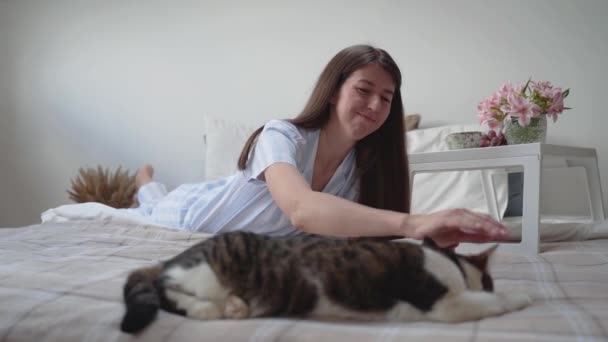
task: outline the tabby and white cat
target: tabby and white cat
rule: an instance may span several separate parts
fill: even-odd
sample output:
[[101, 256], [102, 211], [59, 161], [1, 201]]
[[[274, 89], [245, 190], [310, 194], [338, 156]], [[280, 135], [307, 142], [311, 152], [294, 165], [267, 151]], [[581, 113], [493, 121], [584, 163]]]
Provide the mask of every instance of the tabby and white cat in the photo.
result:
[[245, 232], [234, 232], [215, 236], [195, 245], [173, 258], [154, 267], [137, 270], [130, 274], [124, 288], [126, 313], [121, 324], [121, 330], [131, 333], [140, 331], [153, 321], [159, 308], [190, 317], [205, 320], [226, 318], [237, 319], [259, 317], [296, 317], [399, 321], [412, 321], [427, 320], [445, 322], [457, 322], [478, 319], [520, 309], [532, 302], [527, 295], [520, 293], [493, 293], [493, 282], [487, 271], [488, 259], [496, 247], [477, 255], [464, 256], [440, 249], [429, 239], [422, 245], [404, 242], [379, 241], [370, 239], [348, 240], [335, 240], [316, 237], [272, 238]]

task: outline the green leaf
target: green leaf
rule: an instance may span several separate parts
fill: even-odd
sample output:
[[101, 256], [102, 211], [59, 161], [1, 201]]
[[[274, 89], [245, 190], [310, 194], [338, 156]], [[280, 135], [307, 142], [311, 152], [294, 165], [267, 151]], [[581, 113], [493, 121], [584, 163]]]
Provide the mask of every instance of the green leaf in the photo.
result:
[[530, 82], [531, 82], [531, 76], [526, 83], [522, 91], [522, 95], [524, 95], [526, 92]]
[[569, 88], [567, 89], [566, 90], [562, 92], [562, 94], [564, 98], [568, 96], [569, 94], [570, 90]]

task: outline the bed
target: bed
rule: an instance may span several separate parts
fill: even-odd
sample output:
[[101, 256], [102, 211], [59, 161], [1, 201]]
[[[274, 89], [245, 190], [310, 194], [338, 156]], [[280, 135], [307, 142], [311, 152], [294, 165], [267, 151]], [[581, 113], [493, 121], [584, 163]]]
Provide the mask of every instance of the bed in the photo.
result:
[[191, 340], [224, 341], [383, 341], [399, 340], [434, 341], [445, 339], [452, 341], [538, 341], [608, 340], [608, 240], [606, 224], [593, 226], [590, 240], [544, 243], [541, 254], [535, 256], [501, 253], [500, 248], [491, 263], [496, 286], [501, 291], [525, 291], [534, 298], [533, 305], [521, 311], [479, 321], [459, 324], [410, 323], [325, 322], [288, 319], [267, 319], [208, 321], [202, 322], [163, 312], [150, 327], [137, 336], [124, 335], [118, 327], [124, 309], [120, 292], [126, 275], [132, 269], [162, 260], [207, 237], [203, 234], [171, 230], [146, 224], [131, 223], [107, 217], [80, 221], [52, 222], [25, 227], [0, 229], [0, 248], [2, 261], [0, 271], [0, 340], [5, 341], [124, 341], [132, 339], [150, 341], [187, 341]]
[[[118, 328], [124, 309], [121, 296], [123, 283], [129, 271], [170, 257], [208, 236], [204, 234], [172, 230], [141, 220], [137, 221], [95, 202], [49, 209], [42, 214], [42, 223], [24, 227], [0, 229], [0, 341], [192, 341], [389, 341], [393, 340], [438, 341], [532, 341], [608, 340], [608, 222], [593, 223], [574, 217], [545, 218], [541, 226], [542, 252], [538, 255], [507, 254], [498, 249], [491, 268], [499, 291], [525, 291], [533, 297], [534, 304], [522, 311], [479, 321], [459, 324], [411, 323], [329, 322], [286, 319], [258, 319], [235, 321], [198, 321], [162, 312], [152, 325], [137, 336], [123, 334]], [[419, 175], [414, 186], [413, 212], [427, 212], [457, 206], [487, 212], [487, 201], [481, 190], [481, 176], [477, 170], [457, 173]], [[257, 125], [244, 125], [211, 118], [204, 127], [205, 179], [214, 179], [234, 171], [234, 162], [244, 141]], [[453, 132], [480, 129], [473, 125], [456, 125], [408, 132], [408, 152], [432, 152], [446, 149], [444, 137]], [[493, 174], [498, 203], [503, 214], [507, 206], [507, 176], [499, 170]], [[520, 223], [515, 219], [506, 219], [513, 238], [517, 239]], [[484, 248], [478, 245], [461, 245], [462, 251]]]

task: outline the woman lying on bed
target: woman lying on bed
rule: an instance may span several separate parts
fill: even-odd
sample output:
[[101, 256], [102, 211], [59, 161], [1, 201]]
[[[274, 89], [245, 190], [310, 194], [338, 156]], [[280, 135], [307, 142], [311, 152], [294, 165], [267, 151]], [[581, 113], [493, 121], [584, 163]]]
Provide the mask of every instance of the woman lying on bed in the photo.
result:
[[182, 229], [212, 233], [246, 230], [268, 235], [283, 236], [305, 233], [349, 237], [376, 236], [396, 236], [420, 239], [429, 236], [441, 246], [451, 246], [463, 241], [482, 242], [504, 238], [506, 234], [503, 226], [488, 216], [463, 209], [453, 209], [426, 215], [409, 214], [409, 182], [403, 123], [404, 113], [401, 95], [401, 72], [391, 56], [385, 50], [358, 44], [342, 50], [326, 65], [303, 111], [292, 120], [272, 120], [254, 132], [245, 145], [238, 161], [239, 172], [229, 177], [205, 183], [182, 185], [168, 193], [163, 185], [152, 180], [153, 170], [148, 164], [138, 171], [137, 178], [139, 208], [124, 209], [148, 217], [157, 223]]

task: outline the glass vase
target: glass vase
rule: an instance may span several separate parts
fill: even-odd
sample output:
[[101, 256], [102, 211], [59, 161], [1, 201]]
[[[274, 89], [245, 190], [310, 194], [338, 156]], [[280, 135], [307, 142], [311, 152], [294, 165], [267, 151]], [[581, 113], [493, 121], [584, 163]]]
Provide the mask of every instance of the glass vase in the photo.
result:
[[519, 124], [517, 118], [512, 118], [512, 121], [506, 126], [504, 134], [508, 145], [534, 143], [545, 143], [546, 139], [547, 125], [547, 119], [546, 115], [541, 115], [536, 118], [531, 118], [529, 125], [524, 127]]

